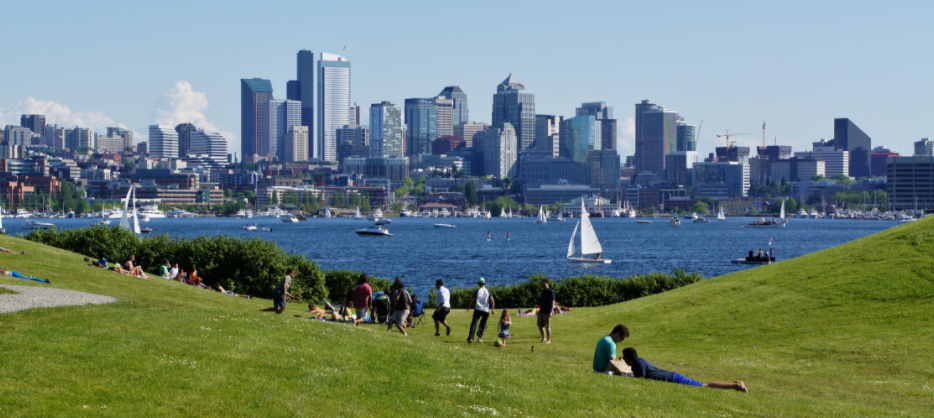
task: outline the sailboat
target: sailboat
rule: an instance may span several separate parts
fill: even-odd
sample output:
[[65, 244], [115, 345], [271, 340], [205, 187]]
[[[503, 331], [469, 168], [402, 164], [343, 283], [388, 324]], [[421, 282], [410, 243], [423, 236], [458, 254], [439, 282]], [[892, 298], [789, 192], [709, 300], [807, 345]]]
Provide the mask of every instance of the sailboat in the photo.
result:
[[534, 222], [537, 224], [542, 224], [547, 223], [547, 219], [546, 218], [543, 210], [543, 206], [540, 206], [540, 210], [538, 214], [537, 220]]
[[325, 208], [324, 216], [322, 217], [327, 218], [331, 218], [332, 216], [330, 211], [329, 208]]
[[505, 212], [505, 208], [501, 208], [501, 212], [500, 216], [501, 218], [505, 218], [506, 216]]
[[[569, 262], [576, 263], [599, 264], [610, 264], [611, 260], [602, 258], [603, 250], [590, 220], [589, 214], [585, 211], [581, 211], [581, 219], [576, 225], [571, 237], [569, 244], [567, 258]], [[580, 245], [580, 256], [575, 257], [577, 250], [575, 242], [578, 226], [581, 230]], [[588, 255], [595, 255], [595, 258], [587, 258]]]
[[783, 200], [782, 205], [780, 211], [780, 219], [785, 220], [784, 222], [788, 223], [787, 222], [785, 219], [786, 219], [785, 210], [785, 203]]
[[119, 226], [124, 229], [130, 229], [129, 221], [128, 219], [129, 205], [131, 194], [134, 188], [131, 186], [127, 194], [125, 201], [124, 209], [122, 212], [121, 218]]
[[356, 212], [353, 218], [355, 220], [361, 220], [365, 219], [362, 215], [358, 207], [356, 210]]
[[6, 232], [5, 228], [3, 228], [2, 223], [2, 215], [3, 209], [2, 211], [2, 206], [0, 206], [0, 234], [5, 234]]
[[722, 206], [721, 206], [718, 213], [717, 218], [718, 221], [726, 221], [726, 219]]
[[137, 207], [135, 193], [135, 188], [131, 187], [133, 200], [133, 232], [136, 234], [140, 234], [142, 233], [139, 225], [139, 221], [137, 211]]
[[513, 212], [512, 214], [511, 207], [510, 209], [507, 216], [508, 218], [512, 218], [513, 216]]

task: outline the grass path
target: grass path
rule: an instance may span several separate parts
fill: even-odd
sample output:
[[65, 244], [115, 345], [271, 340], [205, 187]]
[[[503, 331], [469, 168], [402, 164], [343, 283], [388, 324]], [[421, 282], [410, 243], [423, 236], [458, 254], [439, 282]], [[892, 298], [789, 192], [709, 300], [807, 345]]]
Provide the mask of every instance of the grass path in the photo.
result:
[[[554, 319], [554, 344], [540, 345], [534, 317], [514, 317], [513, 338], [505, 348], [493, 348], [491, 334], [484, 344], [466, 344], [469, 314], [458, 310], [449, 317], [454, 329], [450, 337], [433, 337], [433, 326], [419, 326], [407, 338], [377, 326], [359, 327], [305, 320], [300, 305], [291, 303], [283, 316], [259, 311], [272, 303], [228, 296], [165, 280], [144, 281], [86, 266], [81, 256], [10, 237], [0, 237], [0, 246], [28, 253], [24, 256], [0, 253], [0, 267], [50, 279], [54, 287], [114, 296], [116, 304], [38, 309], [0, 315], [0, 416], [429, 416], [735, 416], [934, 416], [934, 219], [925, 219], [803, 257], [723, 276], [669, 292], [611, 306], [575, 310]], [[619, 347], [632, 346], [656, 365], [702, 381], [744, 380], [752, 393], [748, 394], [593, 374], [590, 370], [595, 343], [617, 323], [629, 325], [633, 335]], [[0, 283], [30, 286], [47, 285], [3, 277]]]

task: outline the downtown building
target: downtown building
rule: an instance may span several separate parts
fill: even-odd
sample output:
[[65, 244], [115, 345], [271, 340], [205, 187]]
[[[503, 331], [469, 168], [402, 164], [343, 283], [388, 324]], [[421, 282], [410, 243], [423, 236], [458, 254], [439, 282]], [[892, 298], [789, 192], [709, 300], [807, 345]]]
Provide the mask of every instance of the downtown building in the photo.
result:
[[372, 104], [370, 108], [370, 150], [369, 154], [370, 158], [381, 158], [404, 157], [404, 149], [405, 127], [402, 122], [402, 111], [390, 102], [382, 101], [384, 102]]
[[301, 126], [301, 119], [302, 113], [300, 101], [288, 100], [269, 100], [263, 103], [263, 154], [268, 157], [274, 157], [280, 160], [284, 160], [286, 151], [285, 138], [288, 128], [292, 126]]
[[886, 186], [888, 210], [895, 211], [934, 208], [934, 157], [928, 156], [900, 156], [888, 158]]
[[[878, 146], [873, 149], [871, 156], [871, 173], [873, 177], [883, 177], [887, 176], [887, 165], [889, 157], [897, 157], [901, 155], [883, 146]], [[917, 148], [917, 141], [916, 143], [915, 142]]]
[[254, 162], [254, 156], [264, 153], [264, 111], [264, 102], [274, 100], [272, 84], [269, 80], [257, 78], [241, 79], [241, 152], [243, 161]]
[[424, 154], [431, 154], [432, 144], [437, 138], [450, 136], [454, 135], [453, 124], [453, 100], [439, 96], [432, 98], [413, 98], [405, 100], [406, 146], [404, 155], [413, 156]]
[[[812, 151], [794, 152], [795, 157], [806, 159], [812, 159], [824, 162], [824, 175], [829, 178], [839, 174], [848, 175], [849, 167], [849, 152], [844, 150], [838, 150], [830, 142], [823, 140], [812, 143]], [[806, 179], [799, 175], [798, 178]]]
[[453, 135], [458, 137], [465, 141], [465, 147], [470, 148], [474, 147], [473, 139], [477, 133], [481, 133], [490, 127], [490, 125], [484, 123], [472, 122], [465, 122], [467, 123], [455, 124], [453, 128]]
[[536, 118], [535, 111], [534, 94], [526, 92], [523, 83], [522, 85], [512, 74], [497, 86], [497, 92], [493, 97], [492, 126], [502, 126], [508, 123], [513, 126], [518, 145], [518, 152], [522, 152], [533, 145], [535, 137], [535, 122]]
[[676, 128], [677, 130], [677, 138], [676, 151], [696, 151], [697, 131], [697, 126], [688, 124], [685, 122], [683, 117], [679, 117]]
[[311, 158], [320, 161], [337, 161], [337, 147], [336, 130], [346, 125], [356, 124], [355, 116], [351, 112], [351, 62], [338, 54], [322, 53], [318, 63], [317, 130]]
[[485, 174], [496, 178], [515, 177], [517, 173], [518, 145], [518, 139], [514, 127], [509, 122], [504, 124], [492, 127], [486, 130], [483, 142], [484, 168]]
[[469, 114], [467, 94], [457, 86], [447, 86], [439, 94], [439, 96], [452, 100], [452, 125], [454, 126], [469, 123]]
[[283, 160], [287, 162], [297, 162], [306, 161], [308, 156], [308, 148], [310, 133], [308, 126], [298, 125], [292, 125], [287, 128], [284, 140], [284, 151]]
[[649, 172], [661, 176], [665, 174], [665, 159], [667, 154], [677, 150], [677, 126], [678, 116], [677, 112], [651, 103], [647, 99], [635, 105], [635, 140], [636, 144], [635, 157], [635, 173]]
[[150, 156], [161, 158], [178, 158], [178, 133], [172, 127], [160, 125], [149, 125], [149, 142], [148, 151]]
[[871, 138], [866, 134], [848, 118], [836, 118], [834, 121], [834, 137], [832, 144], [836, 150], [849, 151], [849, 162], [848, 175], [854, 178], [867, 177], [871, 176]]
[[220, 165], [225, 163], [227, 158], [227, 139], [219, 132], [200, 129], [189, 133], [190, 142], [189, 143], [189, 153], [183, 156], [190, 155], [200, 157], [205, 157], [216, 164]]
[[724, 162], [698, 162], [694, 164], [693, 173], [693, 179], [694, 195], [699, 196], [707, 196], [715, 198], [734, 198], [747, 197], [750, 186], [749, 177], [749, 165], [745, 163], [726, 161]]
[[560, 128], [562, 120], [562, 116], [548, 115], [536, 115], [534, 148], [543, 151], [550, 152], [553, 157], [559, 157], [561, 153], [560, 140]]
[[581, 164], [586, 164], [588, 161], [588, 152], [591, 150], [599, 150], [600, 143], [597, 139], [596, 121], [594, 116], [577, 116], [562, 120], [560, 125], [559, 140], [559, 156], [567, 158]]
[[576, 109], [576, 116], [594, 116], [595, 120], [595, 129], [597, 134], [596, 138], [600, 145], [591, 149], [608, 150], [613, 150], [617, 149], [617, 120], [613, 118], [613, 108], [607, 106], [605, 102], [591, 102], [587, 103], [582, 103], [581, 107]]

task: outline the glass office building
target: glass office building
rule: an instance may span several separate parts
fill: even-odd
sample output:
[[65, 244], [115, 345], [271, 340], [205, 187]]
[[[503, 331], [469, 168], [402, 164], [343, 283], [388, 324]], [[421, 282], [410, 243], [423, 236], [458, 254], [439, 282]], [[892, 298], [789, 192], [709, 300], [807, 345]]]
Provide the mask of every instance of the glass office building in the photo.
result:
[[345, 125], [354, 124], [350, 110], [351, 106], [351, 71], [350, 61], [344, 57], [334, 54], [322, 53], [321, 58], [318, 62], [317, 129], [314, 146], [312, 148], [312, 158], [321, 161], [337, 161], [337, 153], [336, 130]]
[[577, 163], [586, 164], [588, 160], [588, 151], [595, 149], [599, 149], [600, 144], [596, 140], [596, 121], [594, 116], [578, 116], [561, 121], [559, 139], [560, 156], [571, 159]]
[[263, 153], [263, 105], [265, 101], [274, 100], [272, 84], [269, 80], [257, 78], [241, 79], [241, 152], [245, 161], [250, 161], [253, 155]]
[[519, 146], [518, 152], [522, 152], [533, 145], [535, 138], [535, 125], [536, 117], [535, 113], [534, 94], [525, 92], [525, 87], [511, 73], [508, 78], [497, 86], [497, 92], [494, 96], [492, 118], [492, 126], [508, 123], [514, 127]]
[[281, 160], [285, 160], [286, 148], [285, 139], [288, 128], [292, 126], [301, 126], [302, 109], [300, 101], [286, 100], [269, 100], [264, 103], [264, 117], [263, 121], [264, 143], [263, 153], [268, 156], [274, 156]]

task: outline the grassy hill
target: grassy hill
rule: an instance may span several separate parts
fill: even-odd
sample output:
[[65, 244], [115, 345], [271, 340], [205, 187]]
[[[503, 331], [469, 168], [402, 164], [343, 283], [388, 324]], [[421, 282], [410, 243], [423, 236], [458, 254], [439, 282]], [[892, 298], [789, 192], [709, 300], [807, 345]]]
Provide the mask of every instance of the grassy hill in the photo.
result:
[[[271, 301], [232, 297], [165, 280], [144, 281], [86, 266], [81, 256], [10, 237], [0, 237], [0, 246], [28, 253], [24, 256], [0, 253], [0, 267], [52, 280], [54, 287], [111, 295], [120, 301], [114, 304], [32, 310], [0, 315], [0, 416], [391, 416], [414, 415], [439, 416], [932, 416], [934, 405], [934, 218], [928, 218], [799, 258], [723, 276], [672, 291], [608, 307], [578, 309], [554, 319], [554, 344], [541, 345], [533, 317], [514, 317], [513, 338], [505, 348], [492, 348], [493, 330], [483, 344], [466, 344], [469, 315], [460, 310], [449, 317], [454, 329], [451, 337], [434, 337], [433, 325], [418, 326], [408, 338], [376, 326], [355, 327], [294, 317], [303, 311], [301, 304], [291, 304], [283, 316], [258, 311], [271, 305]], [[593, 374], [590, 370], [595, 343], [617, 323], [627, 324], [633, 334], [620, 347], [632, 346], [656, 365], [702, 381], [743, 380], [751, 390], [749, 394]], [[0, 283], [45, 286], [37, 283], [3, 277]]]

